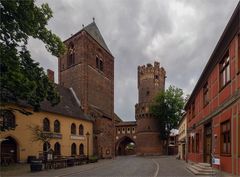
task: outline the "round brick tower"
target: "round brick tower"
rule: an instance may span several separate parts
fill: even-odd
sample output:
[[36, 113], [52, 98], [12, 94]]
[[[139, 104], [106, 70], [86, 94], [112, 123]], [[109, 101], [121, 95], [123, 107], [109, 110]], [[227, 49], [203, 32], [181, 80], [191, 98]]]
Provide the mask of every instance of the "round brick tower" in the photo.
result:
[[137, 155], [157, 155], [162, 154], [162, 142], [160, 138], [158, 127], [158, 119], [154, 118], [149, 112], [150, 106], [158, 92], [165, 89], [165, 83], [166, 73], [163, 67], [160, 67], [160, 62], [154, 62], [154, 66], [151, 64], [144, 65], [142, 66], [138, 66], [138, 90], [139, 96], [138, 104], [135, 105], [135, 114], [137, 125], [137, 137], [136, 141], [137, 147]]

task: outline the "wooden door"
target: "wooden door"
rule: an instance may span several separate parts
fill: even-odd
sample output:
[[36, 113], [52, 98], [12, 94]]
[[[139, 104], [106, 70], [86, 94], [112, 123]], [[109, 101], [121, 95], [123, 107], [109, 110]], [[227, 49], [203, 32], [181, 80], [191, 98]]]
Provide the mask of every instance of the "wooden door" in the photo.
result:
[[211, 165], [211, 161], [212, 145], [212, 133], [211, 124], [207, 124], [209, 125], [205, 126], [204, 145], [204, 162], [206, 163], [210, 163]]

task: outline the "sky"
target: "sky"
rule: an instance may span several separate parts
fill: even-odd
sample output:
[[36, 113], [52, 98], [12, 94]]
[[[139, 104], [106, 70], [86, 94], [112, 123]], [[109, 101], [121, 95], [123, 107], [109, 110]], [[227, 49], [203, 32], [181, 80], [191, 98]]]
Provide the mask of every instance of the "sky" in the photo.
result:
[[[203, 70], [238, 2], [238, 0], [100, 0], [37, 0], [36, 4], [48, 3], [53, 12], [53, 18], [49, 20], [48, 28], [64, 40], [82, 29], [82, 24], [87, 25], [91, 23], [93, 17], [108, 47], [114, 56], [115, 60], [114, 106], [115, 112], [124, 120], [135, 120], [135, 105], [138, 101], [137, 78], [137, 66], [158, 61], [165, 69], [167, 74], [166, 83], [166, 88], [171, 85], [181, 88], [185, 94], [190, 94], [199, 78]], [[30, 39], [29, 43], [29, 47], [32, 56], [45, 70], [50, 69], [55, 70], [55, 80], [57, 80], [58, 64], [58, 60], [45, 50], [44, 44], [40, 41], [35, 39]]]

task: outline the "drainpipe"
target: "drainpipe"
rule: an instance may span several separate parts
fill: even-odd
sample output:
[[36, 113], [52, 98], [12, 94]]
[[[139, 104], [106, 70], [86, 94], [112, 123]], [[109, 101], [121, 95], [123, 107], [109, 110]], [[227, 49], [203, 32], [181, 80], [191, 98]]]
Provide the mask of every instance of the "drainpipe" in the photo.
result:
[[239, 175], [238, 171], [239, 171], [238, 157], [240, 152], [239, 151], [239, 145], [240, 147], [239, 142], [239, 132], [238, 134], [239, 130], [239, 118], [238, 114], [239, 108], [239, 104], [237, 104], [236, 120], [236, 133], [237, 131], [236, 136], [236, 175], [238, 176]]
[[234, 153], [234, 146], [233, 145], [234, 139], [233, 134], [234, 136], [233, 129], [234, 123], [233, 125], [234, 117], [233, 111], [232, 109], [231, 123], [231, 154], [232, 164], [232, 168], [231, 172], [232, 170], [232, 175], [234, 175], [234, 163], [235, 159], [234, 156], [235, 158]]

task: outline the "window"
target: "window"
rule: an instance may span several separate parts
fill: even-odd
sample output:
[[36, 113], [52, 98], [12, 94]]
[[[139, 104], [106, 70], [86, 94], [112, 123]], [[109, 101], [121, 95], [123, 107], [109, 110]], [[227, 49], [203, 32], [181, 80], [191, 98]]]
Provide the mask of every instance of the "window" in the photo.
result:
[[135, 128], [132, 128], [132, 133], [135, 133]]
[[61, 155], [61, 146], [57, 141], [54, 145], [54, 154], [57, 155]]
[[207, 81], [203, 88], [203, 105], [206, 106], [209, 102], [209, 92], [208, 83]]
[[55, 120], [54, 123], [54, 132], [56, 133], [60, 133], [60, 122], [57, 120]]
[[84, 155], [84, 146], [81, 142], [79, 149], [79, 153], [80, 155]]
[[102, 72], [103, 70], [103, 62], [104, 61], [100, 60], [100, 68], [99, 68]]
[[74, 142], [71, 146], [71, 153], [72, 157], [73, 155], [77, 155], [76, 152], [76, 144]]
[[100, 67], [99, 63], [99, 59], [100, 58], [96, 57], [96, 68], [99, 68]]
[[238, 36], [238, 71], [240, 74], [240, 33]]
[[157, 79], [158, 81], [159, 77], [158, 75], [157, 75], [155, 75], [155, 79]]
[[192, 107], [192, 112], [191, 110], [192, 114], [192, 118], [196, 117], [195, 116], [195, 102], [193, 102]]
[[119, 127], [118, 132], [119, 135], [121, 131]]
[[225, 86], [230, 80], [230, 66], [229, 59], [230, 61], [229, 53], [227, 53], [224, 58], [220, 63], [220, 86], [221, 88]]
[[82, 124], [79, 126], [79, 135], [84, 135], [84, 128]]
[[49, 132], [50, 130], [50, 123], [48, 119], [46, 117], [43, 121], [43, 131]]
[[189, 115], [188, 118], [189, 116], [189, 121], [191, 121], [192, 117], [192, 108], [190, 106], [189, 111]]
[[97, 56], [96, 58], [96, 68], [100, 70], [101, 71], [103, 71], [104, 67], [103, 66], [103, 60], [98, 58]]
[[1, 110], [0, 113], [0, 132], [1, 130], [10, 129], [14, 129], [16, 126], [15, 120], [15, 116], [11, 111], [7, 110]]
[[77, 135], [76, 134], [76, 126], [73, 122], [71, 125], [71, 134]]
[[72, 66], [73, 64], [74, 66], [75, 60], [75, 51], [73, 43], [71, 43], [68, 49], [68, 53], [67, 62], [68, 67]]
[[199, 153], [199, 133], [197, 133], [196, 136], [196, 153]]
[[122, 129], [122, 133], [124, 134], [125, 133], [125, 129], [123, 127]]
[[45, 142], [43, 145], [43, 152], [47, 152], [51, 147], [50, 143], [49, 142]]
[[194, 143], [194, 137], [192, 137], [192, 145], [191, 143], [192, 147], [192, 152], [194, 153], [195, 152]]
[[226, 121], [222, 123], [221, 124], [221, 153], [224, 154], [231, 154], [231, 129], [230, 120], [229, 120], [227, 121]]
[[149, 96], [150, 92], [151, 91], [147, 91], [146, 94], [146, 96]]

